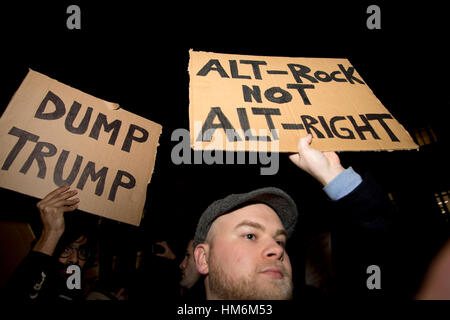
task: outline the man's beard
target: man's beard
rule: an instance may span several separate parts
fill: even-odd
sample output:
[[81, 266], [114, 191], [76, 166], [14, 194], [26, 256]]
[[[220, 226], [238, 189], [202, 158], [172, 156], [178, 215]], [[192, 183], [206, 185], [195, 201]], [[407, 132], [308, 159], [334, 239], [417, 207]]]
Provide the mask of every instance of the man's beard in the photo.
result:
[[[217, 299], [226, 300], [288, 300], [292, 299], [293, 284], [292, 279], [288, 276], [284, 266], [273, 262], [269, 265], [259, 266], [251, 276], [243, 276], [238, 279], [233, 279], [222, 269], [220, 265], [216, 263], [216, 259], [210, 259], [208, 276], [209, 280], [209, 288], [211, 292]], [[261, 281], [264, 279], [257, 279], [257, 277], [266, 277], [257, 272], [268, 266], [276, 266], [283, 270], [284, 275], [282, 279], [265, 279], [266, 281]]]

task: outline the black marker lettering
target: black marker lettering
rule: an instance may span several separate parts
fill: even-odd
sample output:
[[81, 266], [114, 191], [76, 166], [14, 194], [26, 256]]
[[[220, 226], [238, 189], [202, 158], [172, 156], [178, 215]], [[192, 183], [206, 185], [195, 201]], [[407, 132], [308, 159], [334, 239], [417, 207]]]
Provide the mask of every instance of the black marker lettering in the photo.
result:
[[[125, 171], [119, 170], [118, 170], [110, 191], [108, 198], [108, 200], [113, 201], [114, 203], [116, 196], [117, 191], [119, 187], [119, 186], [123, 187], [126, 189], [131, 189], [135, 186], [136, 182], [135, 178], [129, 173]], [[122, 177], [124, 177], [128, 178], [128, 182], [122, 181]]]
[[93, 126], [89, 135], [89, 137], [98, 140], [99, 135], [101, 127], [103, 126], [105, 132], [110, 132], [112, 129], [113, 131], [107, 144], [114, 145], [118, 135], [122, 122], [121, 120], [116, 120], [110, 123], [107, 122], [107, 119], [105, 114], [99, 113], [99, 114]]
[[349, 115], [347, 117], [350, 121], [352, 124], [355, 130], [359, 136], [361, 140], [366, 140], [366, 138], [362, 132], [367, 131], [371, 133], [374, 139], [380, 139], [379, 137], [364, 115], [359, 115], [361, 119], [364, 123], [366, 125], [361, 126], [357, 125], [356, 122], [353, 117]]
[[337, 82], [346, 82], [346, 79], [341, 78], [337, 78], [337, 76], [335, 75], [340, 74], [342, 73], [339, 71], [335, 71], [330, 74], [330, 75], [333, 80]]
[[90, 107], [88, 107], [83, 119], [77, 128], [76, 129], [73, 125], [74, 121], [78, 114], [80, 110], [81, 106], [81, 104], [75, 101], [74, 101], [70, 110], [65, 120], [65, 128], [70, 132], [74, 134], [84, 134], [87, 130], [89, 124], [93, 109]]
[[330, 82], [332, 79], [326, 72], [322, 71], [317, 71], [314, 73], [314, 77], [318, 80], [322, 82]]
[[[37, 177], [44, 179], [46, 174], [46, 166], [45, 162], [44, 157], [50, 157], [56, 154], [57, 150], [53, 144], [46, 142], [37, 142], [34, 149], [20, 170], [21, 173], [26, 174], [31, 166], [34, 160], [36, 160], [39, 169]], [[43, 151], [44, 148], [47, 148], [47, 151]]]
[[[95, 163], [91, 161], [89, 161], [83, 171], [78, 182], [77, 187], [78, 189], [83, 190], [84, 187], [89, 176], [91, 177], [91, 181], [94, 182], [98, 180], [95, 191], [96, 196], [101, 196], [103, 192], [108, 169], [107, 167], [104, 167], [96, 173], [95, 170]], [[116, 186], [116, 190], [117, 188], [119, 186]], [[115, 196], [115, 191], [114, 193], [114, 198]], [[116, 183], [116, 181], [113, 182]], [[117, 180], [117, 175], [116, 178]]]
[[338, 132], [336, 128], [336, 124], [334, 124], [338, 121], [345, 121], [346, 119], [345, 117], [341, 116], [336, 116], [330, 119], [330, 125], [331, 129], [335, 136], [336, 136], [342, 139], [356, 139], [353, 133], [350, 129], [344, 127], [339, 129], [341, 130], [348, 133], [348, 135], [343, 135]]
[[[36, 118], [46, 120], [55, 120], [60, 118], [63, 117], [66, 111], [65, 106], [62, 100], [55, 94], [51, 91], [48, 91], [48, 92], [39, 106], [34, 116]], [[53, 103], [55, 107], [55, 111], [46, 113], [43, 112], [46, 108], [49, 101]]]
[[197, 73], [197, 76], [206, 76], [211, 71], [217, 71], [222, 78], [229, 78], [228, 74], [226, 72], [217, 59], [211, 59], [211, 60], [207, 62], [203, 68]]
[[83, 158], [82, 156], [78, 155], [77, 156], [69, 175], [65, 181], [62, 177], [64, 169], [68, 156], [70, 152], [66, 150], [63, 150], [60, 155], [58, 159], [54, 170], [53, 181], [57, 186], [70, 185], [74, 182], [75, 179], [78, 174]]
[[[147, 141], [149, 135], [148, 131], [143, 128], [133, 124], [130, 124], [128, 132], [126, 136], [121, 150], [128, 152], [130, 152], [132, 141], [134, 141], [142, 143], [146, 141]], [[138, 131], [142, 134], [141, 135], [140, 137], [134, 135], [134, 131]]]
[[361, 84], [364, 84], [364, 82], [357, 78], [353, 76], [354, 71], [355, 71], [354, 67], [350, 67], [346, 70], [344, 66], [342, 64], [338, 64], [339, 67], [342, 72], [348, 81], [349, 82], [352, 84], [354, 84], [353, 80]]
[[246, 75], [239, 75], [239, 73], [236, 60], [229, 60], [230, 69], [232, 78], [243, 79], [251, 79], [251, 77]]
[[293, 124], [283, 123], [281, 124], [283, 129], [288, 130], [303, 130], [304, 128], [303, 124]]
[[378, 120], [380, 124], [385, 130], [389, 136], [392, 142], [399, 142], [399, 140], [384, 121], [384, 119], [393, 119], [393, 117], [389, 114], [366, 114], [367, 119], [370, 120]]
[[267, 124], [271, 132], [274, 139], [277, 140], [279, 139], [277, 134], [275, 130], [274, 124], [271, 116], [274, 115], [281, 115], [280, 110], [279, 108], [252, 108], [252, 110], [253, 114], [258, 115], [264, 115], [266, 119]]
[[260, 66], [262, 65], [266, 65], [268, 64], [264, 61], [248, 60], [240, 60], [240, 63], [243, 64], [251, 64], [253, 69], [253, 72], [255, 79], [261, 80], [262, 79], [260, 70]]
[[288, 72], [283, 70], [267, 70], [267, 72], [266, 70], [267, 74], [279, 75], [283, 75], [288, 74]]
[[287, 88], [290, 89], [297, 89], [303, 101], [304, 105], [311, 105], [311, 103], [306, 94], [305, 89], [314, 89], [314, 85], [310, 84], [287, 84]]
[[252, 135], [250, 127], [246, 110], [245, 108], [237, 108], [237, 111], [241, 127], [243, 130], [245, 135], [245, 139], [247, 140], [254, 141], [271, 141], [271, 140], [270, 136], [254, 136]]
[[311, 133], [311, 129], [314, 131], [318, 138], [325, 138], [325, 136], [316, 128], [312, 125], [319, 123], [318, 122], [314, 117], [306, 115], [302, 115], [301, 118], [305, 128], [309, 135]]
[[318, 116], [319, 121], [321, 124], [326, 133], [328, 138], [332, 138], [334, 137], [328, 125], [323, 116]]
[[12, 127], [8, 133], [9, 134], [15, 136], [19, 138], [18, 140], [6, 158], [3, 164], [1, 169], [4, 170], [8, 170], [18, 155], [25, 145], [27, 141], [37, 142], [39, 140], [39, 136], [30, 133], [26, 131], [20, 129], [16, 127]]
[[259, 86], [253, 85], [253, 89], [250, 88], [246, 85], [242, 85], [243, 93], [243, 97], [245, 102], [253, 102], [253, 98], [257, 103], [262, 103], [261, 92]]
[[311, 69], [309, 67], [297, 64], [287, 64], [294, 78], [297, 83], [302, 83], [301, 77], [302, 79], [302, 77], [308, 80], [313, 83], [318, 83], [318, 79], [317, 81], [313, 76], [308, 75], [307, 73], [311, 72]]
[[[242, 141], [238, 134], [230, 135], [230, 133], [236, 131], [233, 127], [230, 122], [223, 113], [220, 107], [212, 107], [202, 127], [202, 129], [198, 137], [197, 136], [197, 141], [205, 141], [210, 142], [214, 133], [215, 129], [222, 129], [226, 131], [227, 137], [230, 141]], [[213, 123], [216, 117], [218, 118], [220, 123], [216, 124]]]
[[264, 94], [264, 95], [268, 101], [279, 104], [286, 103], [290, 102], [292, 100], [292, 96], [288, 91], [284, 90], [279, 87], [273, 87], [268, 89], [267, 89]]

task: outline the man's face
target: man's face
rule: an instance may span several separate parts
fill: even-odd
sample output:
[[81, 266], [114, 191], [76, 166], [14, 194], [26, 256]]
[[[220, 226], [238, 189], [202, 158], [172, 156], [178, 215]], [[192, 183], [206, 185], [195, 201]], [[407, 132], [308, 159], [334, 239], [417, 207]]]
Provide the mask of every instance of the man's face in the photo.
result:
[[182, 262], [179, 267], [182, 271], [182, 278], [180, 282], [180, 286], [190, 289], [199, 279], [201, 275], [196, 268], [193, 251], [193, 240], [190, 240], [186, 249], [186, 253], [184, 258]]
[[265, 204], [253, 204], [216, 218], [209, 232], [208, 277], [207, 283], [211, 298], [222, 299], [233, 299], [237, 300], [246, 299], [291, 299], [293, 287], [292, 280], [292, 270], [289, 258], [285, 250], [287, 235], [281, 222], [275, 211]]
[[63, 264], [67, 266], [72, 265], [78, 265], [82, 269], [84, 266], [88, 257], [85, 244], [87, 243], [87, 238], [84, 236], [80, 236], [77, 240], [73, 242], [68, 246], [65, 249], [60, 255], [58, 259]]

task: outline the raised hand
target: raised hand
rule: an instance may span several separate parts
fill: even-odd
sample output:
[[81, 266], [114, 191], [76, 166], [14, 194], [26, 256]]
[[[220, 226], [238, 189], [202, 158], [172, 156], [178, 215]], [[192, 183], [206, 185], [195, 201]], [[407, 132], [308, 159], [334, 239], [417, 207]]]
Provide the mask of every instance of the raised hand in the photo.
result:
[[39, 211], [41, 220], [43, 225], [43, 231], [39, 240], [33, 250], [42, 252], [47, 254], [52, 255], [57, 244], [65, 229], [64, 212], [71, 212], [78, 208], [79, 199], [77, 198], [70, 199], [77, 194], [77, 190], [69, 190], [71, 186], [62, 186], [47, 194], [42, 200], [37, 203], [37, 207]]
[[289, 156], [290, 160], [300, 168], [310, 174], [324, 186], [325, 186], [344, 170], [340, 162], [338, 155], [334, 152], [322, 152], [311, 147], [312, 135], [310, 134], [305, 137], [300, 139], [298, 145], [298, 153]]

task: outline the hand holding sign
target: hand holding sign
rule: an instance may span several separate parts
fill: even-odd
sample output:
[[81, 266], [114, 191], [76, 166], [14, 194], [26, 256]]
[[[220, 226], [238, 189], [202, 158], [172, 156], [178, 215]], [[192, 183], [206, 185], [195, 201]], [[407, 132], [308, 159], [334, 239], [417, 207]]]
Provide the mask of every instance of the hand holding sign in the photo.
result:
[[289, 156], [290, 160], [299, 167], [311, 175], [316, 179], [324, 186], [325, 186], [344, 170], [340, 162], [338, 155], [334, 152], [322, 152], [311, 147], [310, 145], [312, 141], [312, 135], [310, 134], [305, 137], [300, 139], [298, 145], [298, 153]]
[[43, 231], [41, 236], [34, 248], [34, 250], [50, 255], [52, 255], [59, 240], [65, 229], [64, 212], [71, 212], [78, 208], [79, 198], [72, 198], [77, 194], [77, 190], [69, 190], [70, 186], [62, 186], [47, 194], [42, 200], [37, 203], [37, 207], [39, 211], [41, 220], [43, 225]]
[[70, 199], [77, 194], [77, 190], [69, 190], [71, 186], [62, 186], [53, 191], [36, 204], [39, 210], [44, 229], [47, 232], [54, 232], [61, 235], [64, 231], [65, 227], [64, 222], [64, 212], [70, 212], [75, 210], [78, 206], [79, 198]]

